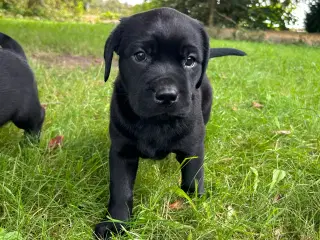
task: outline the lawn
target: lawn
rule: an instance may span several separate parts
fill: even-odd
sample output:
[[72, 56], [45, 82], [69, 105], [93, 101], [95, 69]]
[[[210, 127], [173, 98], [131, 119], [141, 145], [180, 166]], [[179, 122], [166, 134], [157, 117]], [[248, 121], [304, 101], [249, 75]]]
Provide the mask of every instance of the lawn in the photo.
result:
[[[174, 210], [170, 204], [179, 199], [176, 189], [179, 183], [179, 166], [172, 155], [162, 161], [141, 160], [135, 187], [134, 216], [130, 231], [120, 239], [189, 239], [320, 239], [320, 49], [299, 45], [279, 45], [260, 43], [212, 40], [212, 46], [226, 46], [239, 48], [247, 52], [247, 57], [228, 57], [211, 60], [207, 72], [215, 91], [211, 119], [207, 126], [205, 162], [205, 180], [206, 194], [201, 198], [193, 198]], [[59, 23], [0, 19], [0, 30], [17, 39], [25, 49], [37, 79], [41, 102], [46, 105], [46, 119], [40, 144], [36, 146], [21, 144], [23, 133], [10, 123], [0, 129], [0, 239], [82, 239], [91, 239], [93, 226], [104, 218], [109, 194], [108, 187], [108, 152], [110, 144], [108, 133], [109, 106], [113, 82], [104, 83], [102, 55], [105, 41], [114, 25]], [[47, 143], [59, 134], [65, 137], [60, 148], [50, 150]], [[114, 79], [118, 71], [114, 66], [110, 79]], [[82, 64], [87, 59], [94, 59], [88, 64]], [[254, 107], [253, 101], [264, 106]]]

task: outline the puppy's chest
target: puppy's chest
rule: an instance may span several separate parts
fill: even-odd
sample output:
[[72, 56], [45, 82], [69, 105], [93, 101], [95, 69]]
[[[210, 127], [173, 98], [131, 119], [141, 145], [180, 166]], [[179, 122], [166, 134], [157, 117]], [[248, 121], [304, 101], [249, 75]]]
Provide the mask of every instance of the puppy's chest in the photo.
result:
[[152, 125], [148, 125], [138, 124], [136, 130], [137, 148], [142, 158], [161, 159], [166, 157], [169, 153], [174, 151], [177, 148], [179, 140], [184, 137], [185, 133], [184, 125], [174, 124], [166, 124], [154, 126]]

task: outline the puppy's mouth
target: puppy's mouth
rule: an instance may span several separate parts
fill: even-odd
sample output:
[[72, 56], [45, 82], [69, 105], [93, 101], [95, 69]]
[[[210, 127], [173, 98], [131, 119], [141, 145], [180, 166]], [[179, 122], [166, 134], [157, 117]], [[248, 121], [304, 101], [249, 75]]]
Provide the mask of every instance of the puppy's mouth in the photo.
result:
[[189, 114], [186, 112], [175, 112], [171, 113], [166, 113], [162, 114], [163, 116], [170, 117], [174, 117], [183, 118], [187, 116]]
[[163, 119], [166, 119], [174, 117], [177, 118], [182, 118], [186, 117], [189, 113], [190, 111], [190, 107], [186, 106], [181, 106], [172, 104], [171, 106], [160, 107], [156, 105], [150, 106], [146, 107], [148, 108], [143, 108], [135, 109], [136, 114], [143, 118], [150, 118], [155, 117]]
[[185, 113], [171, 113], [165, 112], [167, 113], [157, 114], [150, 114], [146, 115], [142, 114], [140, 116], [141, 118], [152, 119], [159, 121], [169, 121], [173, 119], [182, 118], [184, 118], [189, 114]]

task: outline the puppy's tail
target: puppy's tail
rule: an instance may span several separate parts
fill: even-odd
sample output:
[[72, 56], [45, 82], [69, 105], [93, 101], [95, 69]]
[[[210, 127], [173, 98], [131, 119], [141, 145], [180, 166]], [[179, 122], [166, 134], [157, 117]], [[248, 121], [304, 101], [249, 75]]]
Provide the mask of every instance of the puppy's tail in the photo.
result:
[[0, 44], [1, 48], [8, 50], [16, 54], [22, 58], [27, 61], [26, 55], [25, 54], [20, 44], [9, 36], [5, 34], [0, 32]]
[[210, 48], [210, 58], [213, 58], [227, 56], [231, 55], [238, 56], [243, 56], [247, 55], [246, 53], [240, 50], [232, 48]]

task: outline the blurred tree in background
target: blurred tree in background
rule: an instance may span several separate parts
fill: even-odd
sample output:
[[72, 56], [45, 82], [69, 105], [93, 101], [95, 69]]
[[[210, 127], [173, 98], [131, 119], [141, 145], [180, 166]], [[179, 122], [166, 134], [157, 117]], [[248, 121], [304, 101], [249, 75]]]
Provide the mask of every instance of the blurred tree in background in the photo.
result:
[[4, 10], [15, 15], [30, 16], [37, 16], [46, 17], [46, 16], [50, 17], [50, 14], [59, 14], [59, 13], [63, 14], [67, 12], [78, 14], [82, 13], [84, 9], [84, 2], [90, 2], [90, 0], [70, 0], [72, 1], [64, 0], [0, 0], [0, 9]]
[[320, 32], [320, 0], [316, 0], [318, 1], [313, 1], [309, 4], [310, 10], [306, 15], [305, 23], [306, 31], [310, 33]]
[[[18, 16], [21, 17], [29, 16], [57, 20], [63, 20], [68, 19], [73, 20], [83, 15], [90, 15], [95, 21], [104, 20], [116, 20], [124, 16], [158, 7], [172, 7], [201, 21], [206, 25], [211, 26], [254, 29], [264, 30], [269, 29], [287, 30], [286, 25], [293, 24], [296, 20], [293, 14], [296, 4], [304, 0], [293, 0], [145, 0], [144, 3], [133, 6], [121, 3], [117, 0], [0, 0], [0, 15]], [[305, 2], [311, 2], [311, 12], [307, 15], [306, 24], [307, 30], [311, 32], [319, 32], [319, 26], [320, 22], [319, 11], [320, 0], [305, 0]]]
[[80, 16], [87, 12], [87, 13], [100, 16], [102, 18], [113, 19], [117, 19], [122, 16], [132, 14], [132, 8], [127, 4], [123, 4], [116, 0], [0, 0], [0, 17], [2, 11], [7, 15], [11, 15], [15, 16], [18, 15], [22, 17], [25, 16], [35, 16], [45, 18], [58, 20], [62, 20], [66, 18], [73, 18], [76, 16]]
[[230, 1], [222, 0], [151, 0], [151, 3], [157, 6], [163, 6], [172, 7], [201, 21], [210, 26], [214, 25], [228, 27], [235, 27], [239, 26], [252, 29], [273, 29], [286, 30], [286, 23], [294, 23], [295, 19], [292, 12], [295, 8], [297, 1], [293, 0], [228, 0]]

